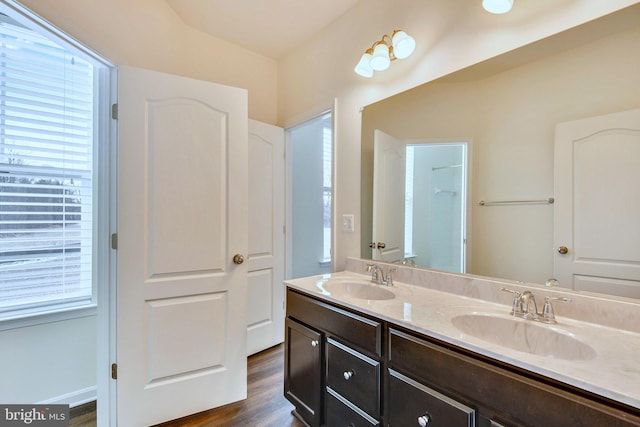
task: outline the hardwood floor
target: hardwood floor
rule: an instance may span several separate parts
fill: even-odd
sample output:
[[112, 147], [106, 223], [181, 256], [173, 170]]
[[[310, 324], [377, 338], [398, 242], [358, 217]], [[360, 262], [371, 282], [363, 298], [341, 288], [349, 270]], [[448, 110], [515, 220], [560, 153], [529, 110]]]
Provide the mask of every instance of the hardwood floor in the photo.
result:
[[[272, 427], [301, 427], [305, 426], [290, 413], [293, 407], [283, 396], [284, 355], [284, 345], [280, 344], [248, 358], [248, 396], [245, 400], [158, 425], [158, 427], [229, 427], [241, 426]], [[95, 426], [95, 406], [91, 420], [84, 413], [82, 423], [79, 417], [72, 416], [70, 425], [76, 427], [88, 427]]]
[[96, 402], [94, 401], [70, 409], [70, 427], [96, 427]]

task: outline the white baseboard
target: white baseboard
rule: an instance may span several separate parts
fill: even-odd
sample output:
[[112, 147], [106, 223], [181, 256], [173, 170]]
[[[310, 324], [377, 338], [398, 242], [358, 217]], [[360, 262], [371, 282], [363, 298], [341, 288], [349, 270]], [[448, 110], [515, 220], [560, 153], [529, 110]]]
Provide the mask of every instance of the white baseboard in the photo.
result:
[[74, 407], [93, 401], [97, 400], [97, 386], [93, 386], [83, 389], [79, 390], [42, 401], [38, 402], [38, 404], [69, 404], [70, 407]]

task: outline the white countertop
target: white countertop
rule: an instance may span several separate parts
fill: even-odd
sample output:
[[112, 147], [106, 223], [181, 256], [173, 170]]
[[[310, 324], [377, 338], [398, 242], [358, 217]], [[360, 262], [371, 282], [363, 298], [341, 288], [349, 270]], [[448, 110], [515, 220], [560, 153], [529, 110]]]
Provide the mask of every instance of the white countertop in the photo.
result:
[[386, 300], [367, 300], [332, 294], [325, 289], [327, 281], [352, 280], [370, 284], [370, 276], [347, 271], [284, 281], [285, 285], [314, 296], [346, 306], [417, 332], [474, 352], [635, 407], [640, 409], [640, 333], [633, 332], [557, 316], [558, 324], [550, 325], [534, 322], [542, 327], [553, 328], [566, 335], [572, 336], [595, 350], [595, 357], [585, 360], [568, 360], [516, 351], [463, 333], [452, 324], [451, 320], [454, 316], [477, 313], [510, 318], [522, 322], [533, 322], [529, 320], [516, 319], [509, 315], [510, 306], [486, 301], [399, 282], [395, 282], [393, 287], [383, 287], [395, 293], [395, 298]]

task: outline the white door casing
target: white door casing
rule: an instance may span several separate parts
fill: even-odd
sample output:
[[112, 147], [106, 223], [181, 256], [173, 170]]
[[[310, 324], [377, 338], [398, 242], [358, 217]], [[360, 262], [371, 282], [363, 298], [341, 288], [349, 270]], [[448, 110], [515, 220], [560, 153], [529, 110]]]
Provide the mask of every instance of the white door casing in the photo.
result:
[[373, 194], [373, 224], [372, 243], [376, 246], [381, 242], [385, 247], [372, 247], [372, 259], [389, 262], [404, 259], [405, 192], [406, 146], [405, 142], [376, 129], [374, 133], [374, 171]]
[[[637, 187], [640, 182], [640, 109], [628, 111], [561, 123], [556, 126], [554, 168], [555, 195], [554, 214], [554, 273], [561, 285], [578, 290], [601, 292], [640, 299], [640, 193]], [[562, 246], [568, 248], [565, 254], [558, 252]]]
[[247, 90], [123, 66], [119, 71], [118, 231], [117, 302], [117, 424], [124, 426], [147, 426], [246, 398], [246, 328], [247, 264], [237, 265], [231, 260], [236, 253], [247, 254]]
[[284, 291], [285, 237], [284, 233], [285, 217], [285, 190], [284, 129], [254, 120], [249, 120], [249, 169], [248, 173], [249, 187], [249, 202], [248, 206], [249, 226], [249, 247], [247, 255], [248, 267], [247, 342], [247, 354], [251, 355], [284, 341]]

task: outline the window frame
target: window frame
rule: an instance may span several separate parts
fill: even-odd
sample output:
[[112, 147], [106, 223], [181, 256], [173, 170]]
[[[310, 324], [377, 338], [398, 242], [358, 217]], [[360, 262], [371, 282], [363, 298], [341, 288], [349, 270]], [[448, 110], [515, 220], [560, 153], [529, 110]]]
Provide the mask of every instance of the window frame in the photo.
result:
[[117, 147], [116, 143], [117, 125], [111, 114], [112, 106], [117, 94], [116, 74], [114, 65], [40, 17], [13, 0], [3, 0], [0, 4], [0, 12], [33, 31], [37, 32], [67, 50], [77, 55], [94, 66], [94, 105], [93, 192], [92, 295], [90, 301], [84, 304], [59, 302], [15, 311], [12, 315], [0, 319], [0, 331], [96, 315], [99, 301], [109, 302], [112, 292], [112, 281], [115, 276], [115, 258], [112, 259], [110, 243], [111, 230], [115, 230], [116, 187], [115, 182]]

